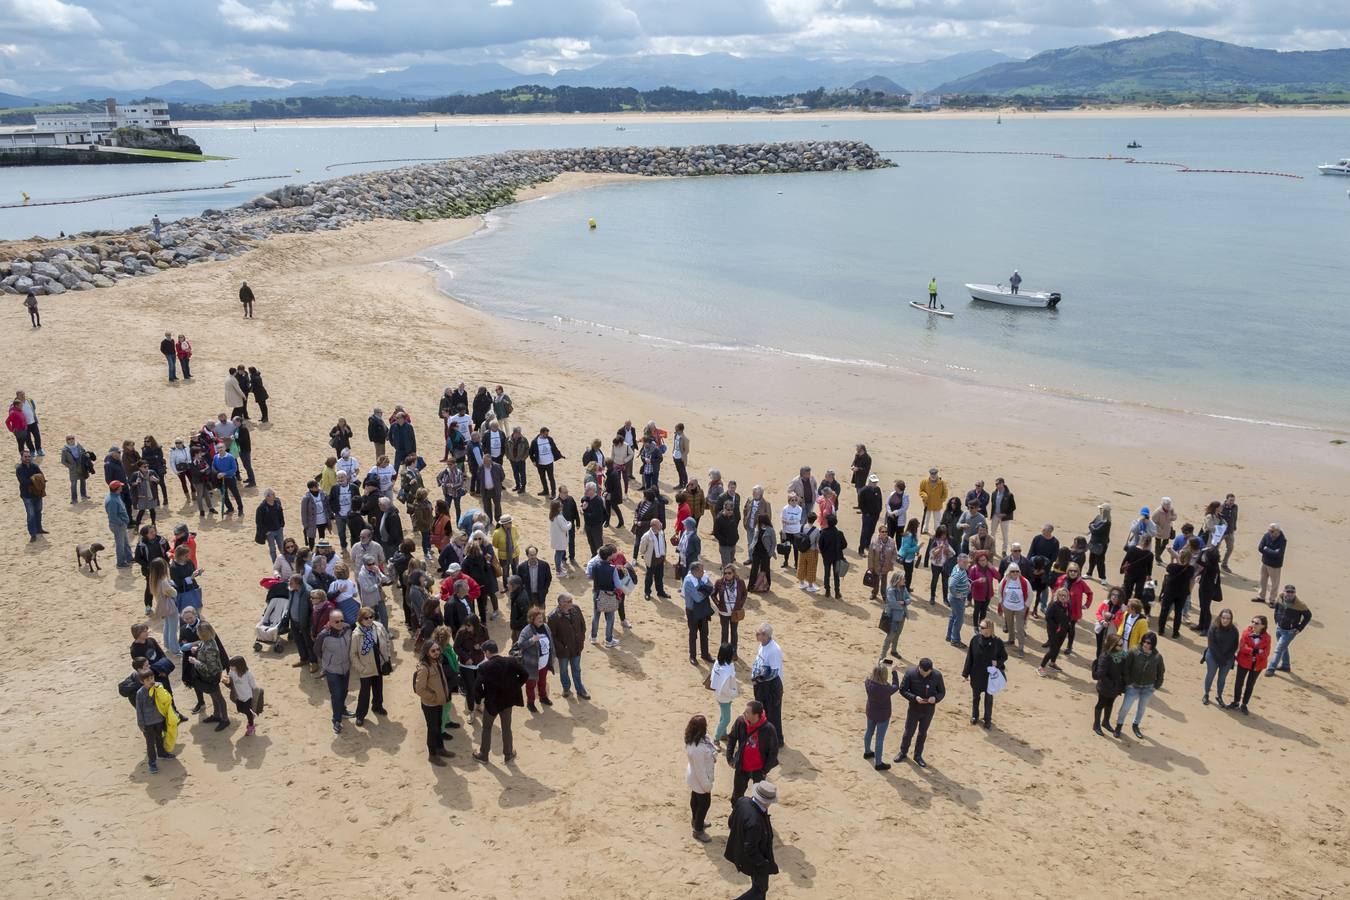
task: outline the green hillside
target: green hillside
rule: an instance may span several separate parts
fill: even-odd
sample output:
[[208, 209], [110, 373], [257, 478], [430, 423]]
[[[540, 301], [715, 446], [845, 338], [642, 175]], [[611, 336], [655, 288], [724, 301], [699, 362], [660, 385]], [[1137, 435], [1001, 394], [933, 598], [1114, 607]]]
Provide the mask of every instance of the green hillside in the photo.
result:
[[937, 92], [946, 95], [1092, 96], [1116, 99], [1165, 95], [1250, 96], [1256, 91], [1276, 95], [1270, 99], [1288, 99], [1280, 95], [1336, 95], [1350, 91], [1350, 49], [1288, 52], [1251, 48], [1170, 31], [1107, 43], [1046, 51], [1024, 61], [995, 65], [938, 87]]

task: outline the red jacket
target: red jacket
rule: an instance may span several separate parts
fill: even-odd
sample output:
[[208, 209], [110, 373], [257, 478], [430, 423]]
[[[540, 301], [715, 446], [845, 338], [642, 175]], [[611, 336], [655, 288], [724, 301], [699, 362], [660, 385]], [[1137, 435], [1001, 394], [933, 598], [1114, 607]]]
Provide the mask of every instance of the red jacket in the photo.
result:
[[1059, 577], [1055, 583], [1055, 590], [1067, 586], [1070, 594], [1069, 612], [1071, 621], [1076, 622], [1081, 619], [1084, 609], [1090, 608], [1093, 598], [1093, 593], [1086, 580], [1080, 576], [1077, 580], [1070, 585], [1066, 575]]
[[[1122, 604], [1111, 617], [1110, 624], [1111, 629], [1118, 632], [1120, 627], [1123, 622], [1127, 610], [1127, 606]], [[1096, 614], [1097, 621], [1105, 624], [1110, 613], [1110, 604], [1108, 599], [1098, 606]]]
[[481, 592], [481, 588], [477, 581], [462, 572], [460, 572], [443, 580], [440, 586], [440, 597], [443, 602], [452, 596], [455, 581], [465, 581], [469, 586], [469, 599], [477, 600]]
[[27, 430], [28, 424], [21, 408], [17, 406], [12, 406], [9, 411], [6, 417], [5, 422], [7, 429], [12, 433], [16, 433]]
[[983, 602], [991, 600], [999, 580], [997, 568], [974, 565], [967, 570], [971, 583], [971, 601], [976, 602]]
[[1252, 629], [1249, 625], [1242, 634], [1237, 655], [1237, 663], [1240, 667], [1251, 670], [1262, 670], [1266, 665], [1272, 644], [1272, 639], [1270, 633], [1253, 634]]

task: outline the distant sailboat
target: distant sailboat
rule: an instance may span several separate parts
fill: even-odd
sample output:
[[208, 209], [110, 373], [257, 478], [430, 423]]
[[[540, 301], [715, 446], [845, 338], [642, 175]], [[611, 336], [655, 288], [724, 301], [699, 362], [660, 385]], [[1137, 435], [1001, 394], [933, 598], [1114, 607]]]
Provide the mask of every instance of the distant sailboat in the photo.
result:
[[254, 122], [252, 128], [253, 132], [256, 132], [257, 130], [256, 122]]
[[433, 125], [433, 132], [437, 132], [438, 130], [438, 123], [434, 122]]
[[997, 115], [996, 124], [1002, 125], [1001, 124], [1001, 112]]

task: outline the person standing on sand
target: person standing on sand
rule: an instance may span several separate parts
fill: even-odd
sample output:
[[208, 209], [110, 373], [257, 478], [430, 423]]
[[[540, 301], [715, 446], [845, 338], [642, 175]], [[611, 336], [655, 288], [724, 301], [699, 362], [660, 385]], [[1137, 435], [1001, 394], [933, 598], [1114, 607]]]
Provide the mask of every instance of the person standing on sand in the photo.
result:
[[1270, 655], [1273, 642], [1268, 630], [1268, 621], [1265, 615], [1255, 615], [1241, 636], [1236, 656], [1236, 674], [1233, 700], [1227, 705], [1227, 709], [1239, 709], [1244, 715], [1248, 715], [1248, 707], [1259, 672], [1265, 668]]
[[858, 554], [864, 557], [872, 541], [882, 510], [883, 501], [878, 476], [874, 474], [867, 475], [866, 484], [861, 486], [858, 492], [858, 507], [861, 513], [861, 527]]
[[874, 768], [879, 771], [889, 770], [890, 764], [884, 761], [884, 738], [889, 726], [892, 710], [892, 697], [899, 689], [899, 675], [891, 659], [885, 659], [873, 667], [871, 674], [864, 682], [866, 697], [866, 727], [864, 737], [864, 760], [875, 760]]
[[253, 313], [254, 293], [246, 281], [241, 284], [239, 291], [239, 299], [243, 307], [244, 314], [243, 317], [247, 319], [253, 318]]
[[1309, 608], [1297, 596], [1295, 587], [1291, 584], [1284, 587], [1284, 591], [1276, 603], [1274, 617], [1276, 628], [1276, 637], [1274, 649], [1265, 672], [1265, 677], [1273, 677], [1276, 671], [1291, 672], [1289, 646], [1311, 620], [1312, 614]]
[[[1127, 652], [1122, 646], [1122, 641], [1119, 635], [1112, 633], [1107, 636], [1099, 653], [1092, 666], [1091, 673], [1096, 683], [1097, 693], [1097, 702], [1094, 708], [1093, 721], [1093, 732], [1100, 736], [1104, 736], [1102, 725], [1110, 726], [1110, 720], [1115, 700], [1126, 690], [1125, 669]], [[1208, 705], [1208, 692], [1204, 701]]]
[[179, 334], [175, 343], [175, 352], [178, 362], [184, 380], [191, 380], [190, 367], [190, 360], [192, 353], [192, 349], [191, 344], [184, 334]]
[[175, 343], [171, 332], [166, 331], [159, 347], [161, 353], [166, 359], [168, 370], [168, 381], [172, 383], [177, 381], [177, 356]]
[[684, 742], [688, 763], [685, 778], [690, 789], [690, 800], [692, 836], [701, 843], [709, 843], [712, 839], [707, 833], [707, 814], [710, 808], [718, 750], [707, 734], [707, 719], [701, 715], [695, 715], [689, 720], [684, 733]]
[[1219, 513], [1226, 526], [1222, 539], [1225, 548], [1221, 563], [1221, 567], [1224, 572], [1232, 572], [1228, 564], [1235, 545], [1238, 517], [1238, 506], [1234, 494], [1228, 493], [1221, 505]]
[[785, 746], [782, 723], [783, 681], [783, 655], [780, 647], [774, 639], [773, 625], [763, 622], [756, 631], [756, 638], [760, 644], [751, 671], [755, 698], [763, 704], [769, 719], [773, 723], [779, 746]]
[[15, 470], [19, 486], [19, 494], [25, 509], [27, 529], [30, 543], [38, 540], [39, 535], [48, 533], [43, 527], [42, 518], [43, 503], [46, 492], [46, 479], [40, 468], [34, 461], [32, 452], [26, 449], [22, 453], [20, 463]]
[[487, 763], [490, 758], [493, 722], [500, 720], [501, 726], [504, 761], [508, 763], [515, 759], [511, 728], [512, 709], [525, 706], [522, 689], [529, 677], [521, 663], [516, 658], [500, 656], [496, 641], [486, 640], [479, 646], [487, 658], [479, 665], [475, 699], [483, 700], [483, 714], [480, 750], [472, 754], [477, 761]]
[[261, 415], [260, 422], [265, 424], [269, 422], [267, 402], [270, 395], [264, 386], [259, 369], [250, 365], [247, 369], [250, 390], [256, 401]]
[[736, 900], [754, 900], [767, 896], [769, 877], [780, 872], [773, 855], [773, 831], [767, 808], [778, 800], [778, 791], [771, 782], [762, 782], [756, 785], [751, 797], [743, 797], [735, 803], [728, 822], [729, 830], [724, 858], [733, 863], [739, 872], [751, 877], [751, 887]]
[[1216, 694], [1220, 708], [1224, 707], [1223, 698], [1224, 688], [1227, 677], [1234, 665], [1240, 641], [1240, 635], [1234, 623], [1231, 610], [1224, 608], [1211, 624], [1207, 633], [1206, 648], [1203, 657], [1206, 667], [1202, 704], [1210, 706], [1210, 694], [1216, 673], [1218, 677], [1218, 688]]
[[778, 752], [781, 745], [777, 732], [766, 713], [764, 704], [757, 700], [751, 700], [747, 704], [741, 717], [736, 720], [727, 736], [725, 757], [734, 770], [732, 804], [743, 797], [749, 784], [762, 782], [770, 771], [778, 765]]
[[24, 301], [24, 305], [29, 313], [32, 328], [41, 328], [40, 314], [37, 297], [34, 292], [30, 290], [26, 295]]
[[948, 489], [944, 480], [939, 477], [939, 470], [935, 467], [929, 469], [929, 478], [920, 482], [919, 491], [924, 507], [921, 522], [921, 533], [928, 534], [928, 523], [931, 515], [935, 527], [940, 522], [941, 512], [947, 500], [948, 494]]
[[1148, 631], [1137, 646], [1129, 650], [1124, 665], [1126, 686], [1122, 705], [1116, 716], [1114, 736], [1120, 739], [1124, 721], [1132, 705], [1137, 705], [1132, 726], [1134, 736], [1140, 739], [1144, 738], [1140, 726], [1149, 701], [1156, 690], [1162, 686], [1166, 668], [1162, 656], [1157, 650], [1157, 634]]
[[314, 637], [314, 652], [328, 687], [331, 707], [332, 728], [336, 735], [342, 732], [342, 718], [354, 717], [354, 713], [348, 712], [345, 705], [348, 692], [351, 666], [351, 628], [345, 623], [343, 614], [335, 609], [329, 613], [327, 626]]
[[1261, 559], [1259, 591], [1253, 602], [1265, 602], [1272, 607], [1275, 602], [1282, 568], [1287, 547], [1287, 538], [1278, 523], [1271, 523], [1259, 542], [1258, 549]]
[[449, 702], [451, 693], [442, 655], [442, 647], [434, 640], [428, 640], [423, 645], [419, 662], [414, 675], [414, 690], [420, 701], [427, 729], [426, 740], [429, 761], [434, 765], [444, 766], [444, 757], [454, 757], [453, 753], [444, 747], [442, 716], [445, 706]]
[[977, 633], [968, 647], [962, 677], [968, 681], [972, 690], [972, 707], [970, 724], [975, 725], [980, 719], [980, 695], [984, 695], [983, 726], [986, 730], [992, 727], [993, 696], [989, 691], [990, 667], [996, 668], [1000, 672], [1004, 672], [1008, 657], [1005, 642], [995, 634], [993, 620], [986, 619], [978, 623]]
[[936, 705], [945, 698], [945, 685], [941, 674], [935, 670], [931, 660], [927, 657], [920, 659], [918, 666], [907, 671], [900, 685], [900, 693], [909, 703], [900, 751], [893, 761], [899, 763], [907, 758], [911, 739], [915, 739], [914, 763], [921, 768], [927, 768], [923, 755], [928, 730], [934, 714]]

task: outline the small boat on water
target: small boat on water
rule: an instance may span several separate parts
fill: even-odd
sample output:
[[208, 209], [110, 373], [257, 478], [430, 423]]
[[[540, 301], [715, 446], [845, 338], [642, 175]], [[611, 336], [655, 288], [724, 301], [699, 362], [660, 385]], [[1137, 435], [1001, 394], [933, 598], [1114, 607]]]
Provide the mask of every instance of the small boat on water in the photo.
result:
[[1324, 175], [1333, 175], [1350, 176], [1350, 158], [1344, 158], [1333, 164], [1318, 165], [1319, 172]]
[[1008, 306], [1031, 308], [1055, 309], [1062, 299], [1059, 292], [1045, 292], [1023, 291], [1013, 294], [1009, 286], [1002, 284], [995, 285], [985, 284], [966, 284], [965, 286], [975, 300]]
[[1126, 145], [1128, 149], [1138, 149], [1142, 148], [1142, 145], [1136, 141], [1132, 141]]

